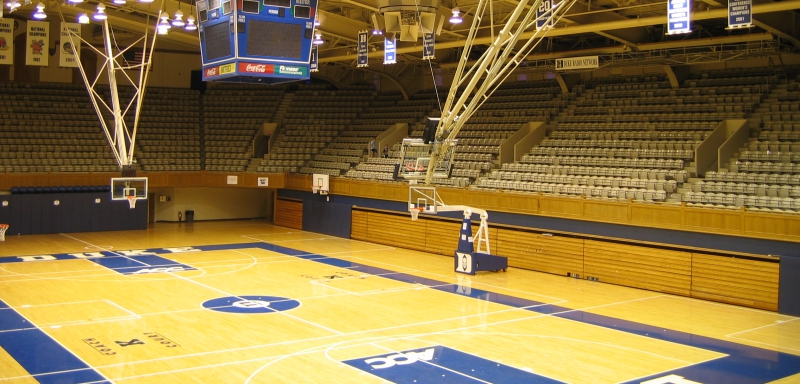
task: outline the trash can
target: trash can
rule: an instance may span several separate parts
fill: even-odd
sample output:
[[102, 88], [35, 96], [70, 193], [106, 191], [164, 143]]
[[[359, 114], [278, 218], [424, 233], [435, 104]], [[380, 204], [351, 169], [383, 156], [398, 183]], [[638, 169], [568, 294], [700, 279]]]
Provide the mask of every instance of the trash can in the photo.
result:
[[192, 210], [186, 210], [185, 212], [186, 220], [187, 224], [189, 222], [193, 222], [194, 216], [194, 211]]

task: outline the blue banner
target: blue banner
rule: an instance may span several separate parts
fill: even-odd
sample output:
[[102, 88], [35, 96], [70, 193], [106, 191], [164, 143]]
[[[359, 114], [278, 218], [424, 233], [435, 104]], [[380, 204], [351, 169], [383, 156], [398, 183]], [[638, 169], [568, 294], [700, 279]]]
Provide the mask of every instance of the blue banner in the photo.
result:
[[361, 31], [358, 33], [357, 52], [357, 67], [368, 67], [368, 31]]
[[555, 0], [542, 0], [539, 7], [536, 12], [536, 26], [537, 30], [548, 29], [552, 28], [554, 25], [554, 14], [553, 10], [558, 6], [558, 2]]
[[667, 34], [673, 34], [690, 33], [691, 31], [690, 23], [691, 5], [691, 0], [668, 0], [668, 30]]
[[752, 23], [752, 0], [730, 0], [728, 4], [728, 14], [729, 28], [751, 27]]
[[313, 46], [312, 48], [310, 60], [310, 72], [318, 72], [318, 46]]
[[434, 33], [427, 33], [423, 35], [423, 53], [422, 58], [423, 60], [430, 59], [435, 59], [435, 48]]
[[385, 39], [384, 54], [384, 64], [396, 64], [396, 50], [395, 37], [393, 34], [391, 38], [387, 36]]

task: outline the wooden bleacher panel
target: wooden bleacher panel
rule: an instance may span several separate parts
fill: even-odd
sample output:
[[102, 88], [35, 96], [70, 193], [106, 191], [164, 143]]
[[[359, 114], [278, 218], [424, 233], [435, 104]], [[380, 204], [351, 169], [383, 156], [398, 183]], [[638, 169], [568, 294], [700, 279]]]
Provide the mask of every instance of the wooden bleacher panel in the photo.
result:
[[[416, 234], [425, 236], [425, 251], [449, 256], [453, 256], [454, 252], [457, 248], [461, 224], [457, 222], [428, 219], [421, 216], [417, 222], [425, 225], [423, 226], [418, 226]], [[477, 226], [473, 226], [473, 229], [477, 230]]]
[[425, 243], [424, 222], [412, 222], [409, 216], [404, 215], [376, 212], [367, 212], [367, 236], [361, 240], [375, 243], [422, 251], [425, 251]]
[[556, 235], [546, 236], [542, 234], [508, 229], [499, 229], [495, 248], [493, 252], [498, 255], [508, 257], [509, 261], [509, 266], [556, 274], [560, 275], [577, 274], [584, 277], [584, 240], [580, 239]]
[[366, 241], [368, 241], [368, 213], [364, 211], [353, 209], [351, 217], [351, 239]]
[[276, 225], [302, 230], [303, 228], [303, 205], [302, 201], [291, 200], [278, 198], [275, 205], [274, 222]]
[[692, 278], [691, 297], [745, 306], [777, 311], [778, 307], [779, 273], [780, 264], [773, 261], [726, 257], [696, 253], [692, 253]]
[[585, 240], [584, 259], [585, 275], [591, 277], [596, 277], [602, 282], [622, 285], [662, 292], [689, 296], [691, 291], [691, 253], [687, 252], [637, 246], [592, 240]]

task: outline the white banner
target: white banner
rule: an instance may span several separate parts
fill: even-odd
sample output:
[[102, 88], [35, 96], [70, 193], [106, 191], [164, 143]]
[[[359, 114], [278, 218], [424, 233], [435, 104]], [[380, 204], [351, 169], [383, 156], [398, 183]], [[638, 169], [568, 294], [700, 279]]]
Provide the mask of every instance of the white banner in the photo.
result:
[[48, 48], [49, 43], [49, 22], [35, 21], [28, 21], [27, 24], [28, 29], [26, 46], [26, 65], [35, 66], [49, 66], [49, 60]]
[[13, 33], [14, 19], [5, 19], [0, 21], [0, 64], [5, 65], [13, 65], [13, 55], [14, 51], [13, 46]]
[[[70, 67], [77, 68], [79, 65], [79, 54], [81, 45], [80, 36], [80, 24], [76, 23], [61, 22], [60, 52], [59, 59], [59, 66], [64, 67]], [[71, 35], [70, 31], [74, 32]]]
[[668, 0], [668, 7], [667, 20], [668, 30], [667, 34], [674, 34], [691, 33], [691, 0]]
[[396, 39], [394, 35], [385, 38], [384, 55], [384, 64], [396, 64]]
[[579, 57], [560, 59], [555, 59], [555, 69], [559, 70], [586, 69], [597, 68], [599, 67], [599, 56], [586, 56], [584, 57]]

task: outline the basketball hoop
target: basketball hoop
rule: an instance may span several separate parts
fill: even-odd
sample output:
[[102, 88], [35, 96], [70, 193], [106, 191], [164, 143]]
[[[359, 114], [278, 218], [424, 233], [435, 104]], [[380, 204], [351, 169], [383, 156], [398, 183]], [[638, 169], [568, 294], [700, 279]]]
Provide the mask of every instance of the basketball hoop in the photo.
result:
[[415, 207], [413, 208], [409, 208], [409, 213], [410, 211], [412, 221], [417, 221], [419, 213], [423, 211], [425, 209], [421, 207], [417, 208]]
[[7, 224], [0, 224], [0, 241], [4, 241], [5, 240], [4, 236], [6, 231], [9, 227], [9, 225]]
[[137, 196], [133, 195], [128, 195], [130, 196], [126, 196], [130, 206], [130, 209], [134, 209], [137, 200]]

